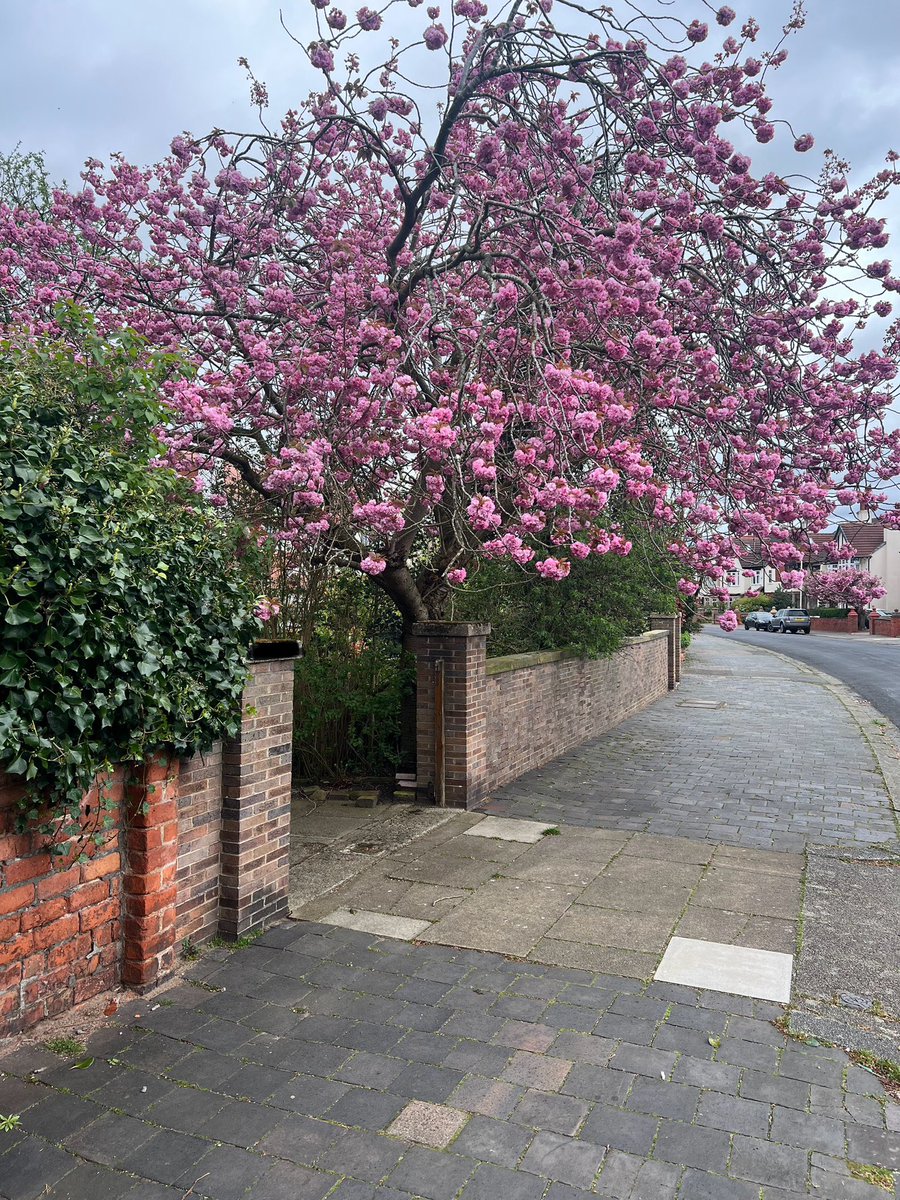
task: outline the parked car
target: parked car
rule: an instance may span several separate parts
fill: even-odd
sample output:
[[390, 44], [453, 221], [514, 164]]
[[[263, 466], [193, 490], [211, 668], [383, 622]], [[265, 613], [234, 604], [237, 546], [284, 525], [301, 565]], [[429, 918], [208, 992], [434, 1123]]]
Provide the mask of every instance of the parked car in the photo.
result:
[[759, 631], [768, 629], [772, 616], [768, 611], [759, 610], [749, 612], [744, 619], [744, 625], [745, 629]]
[[877, 618], [890, 618], [892, 613], [879, 608], [869, 609], [868, 608], [863, 611], [862, 618], [862, 627], [868, 630], [870, 627], [870, 618], [873, 612]]
[[811, 619], [809, 614], [806, 610], [790, 608], [779, 610], [771, 619], [768, 628], [770, 632], [789, 633], [795, 633], [802, 632], [809, 635], [811, 629]]

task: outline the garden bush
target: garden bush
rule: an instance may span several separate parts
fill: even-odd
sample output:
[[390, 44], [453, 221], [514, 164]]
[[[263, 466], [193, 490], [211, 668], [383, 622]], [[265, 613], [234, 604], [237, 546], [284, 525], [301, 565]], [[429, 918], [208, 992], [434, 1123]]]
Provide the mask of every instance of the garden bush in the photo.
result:
[[253, 592], [239, 566], [248, 549], [239, 529], [223, 523], [188, 483], [154, 462], [161, 449], [154, 432], [165, 416], [158, 400], [160, 381], [178, 368], [172, 359], [154, 356], [127, 330], [105, 339], [75, 309], [59, 314], [68, 332], [68, 343], [13, 338], [0, 344], [0, 466], [5, 484], [0, 505], [0, 592], [4, 601], [0, 685], [0, 766], [27, 786], [22, 821], [40, 820], [59, 845], [81, 833], [81, 798], [96, 776], [118, 762], [139, 761], [158, 749], [187, 755], [237, 728], [248, 647], [259, 627]]
[[625, 528], [634, 545], [629, 556], [611, 554], [573, 561], [570, 573], [564, 580], [546, 580], [505, 560], [482, 562], [469, 583], [454, 596], [453, 619], [491, 622], [489, 654], [497, 656], [547, 649], [570, 648], [589, 658], [614, 652], [626, 637], [640, 634], [648, 628], [651, 612], [675, 612], [676, 578], [672, 560], [634, 523], [634, 534], [626, 523]]
[[413, 766], [415, 757], [410, 738], [414, 681], [414, 659], [402, 647], [402, 619], [390, 600], [357, 574], [335, 573], [321, 589], [318, 615], [306, 637], [302, 656], [295, 670], [294, 748], [296, 773], [302, 779], [344, 782], [361, 776], [389, 776], [401, 765]]

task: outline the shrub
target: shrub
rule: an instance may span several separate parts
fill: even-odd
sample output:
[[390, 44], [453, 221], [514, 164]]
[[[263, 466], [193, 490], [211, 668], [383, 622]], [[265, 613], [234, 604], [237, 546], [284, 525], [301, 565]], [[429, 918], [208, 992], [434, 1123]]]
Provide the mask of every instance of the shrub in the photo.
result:
[[183, 480], [152, 462], [161, 450], [154, 432], [164, 415], [157, 399], [160, 379], [175, 369], [172, 360], [150, 355], [137, 337], [125, 330], [106, 340], [74, 309], [64, 314], [72, 344], [14, 339], [0, 344], [0, 465], [6, 484], [0, 506], [0, 590], [5, 600], [3, 648], [0, 657], [0, 765], [27, 785], [22, 820], [42, 819], [58, 841], [80, 834], [81, 797], [97, 774], [119, 761], [138, 761], [159, 748], [186, 755], [236, 728], [248, 646], [257, 628], [252, 592], [235, 565], [244, 548], [239, 532], [225, 526]]
[[454, 619], [491, 622], [492, 631], [489, 643], [490, 653], [495, 656], [547, 649], [573, 648], [585, 656], [594, 657], [613, 652], [625, 637], [639, 634], [647, 630], [649, 613], [675, 611], [675, 575], [671, 558], [657, 549], [647, 534], [634, 533], [632, 552], [626, 557], [610, 554], [573, 562], [569, 576], [560, 581], [548, 581], [530, 572], [524, 572], [508, 561], [482, 562], [470, 583], [455, 596], [453, 611]]
[[332, 577], [322, 591], [318, 616], [306, 638], [303, 655], [295, 669], [294, 753], [297, 772], [303, 778], [344, 781], [362, 775], [390, 775], [405, 759], [414, 762], [414, 748], [408, 743], [414, 709], [409, 708], [414, 686], [414, 662], [402, 649], [402, 618], [386, 596], [373, 590], [362, 577], [343, 572]]

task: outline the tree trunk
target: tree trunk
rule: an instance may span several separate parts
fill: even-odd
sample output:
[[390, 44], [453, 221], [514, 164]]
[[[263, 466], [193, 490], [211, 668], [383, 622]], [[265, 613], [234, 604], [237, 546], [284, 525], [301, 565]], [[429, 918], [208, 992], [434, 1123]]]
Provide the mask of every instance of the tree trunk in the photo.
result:
[[[415, 580], [406, 566], [388, 565], [380, 575], [371, 577], [373, 584], [385, 592], [394, 603], [402, 617], [402, 645], [405, 653], [412, 654], [412, 628], [417, 622], [429, 619], [429, 613]], [[400, 769], [407, 773], [416, 774], [416, 686], [414, 681], [401, 702], [400, 721]]]
[[[416, 579], [406, 565], [389, 565], [381, 574], [372, 577], [372, 582], [389, 596], [401, 614], [403, 625], [402, 643], [404, 651], [412, 652], [412, 627], [418, 622], [443, 619], [450, 594], [450, 589], [442, 572], [425, 568]], [[416, 768], [416, 690], [414, 685], [405, 698], [401, 710], [401, 766], [404, 771], [414, 772]]]
[[415, 580], [406, 565], [388, 565], [382, 573], [371, 577], [373, 583], [387, 594], [395, 604], [403, 619], [404, 641], [414, 623], [430, 619], [430, 614]]

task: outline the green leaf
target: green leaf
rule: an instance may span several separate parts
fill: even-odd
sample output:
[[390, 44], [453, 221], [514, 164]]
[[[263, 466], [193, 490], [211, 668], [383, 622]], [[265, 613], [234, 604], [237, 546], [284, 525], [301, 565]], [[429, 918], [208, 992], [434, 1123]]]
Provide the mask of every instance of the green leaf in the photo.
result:
[[33, 623], [41, 618], [35, 605], [27, 603], [21, 603], [16, 605], [11, 606], [7, 611], [5, 620], [8, 625], [15, 626]]

